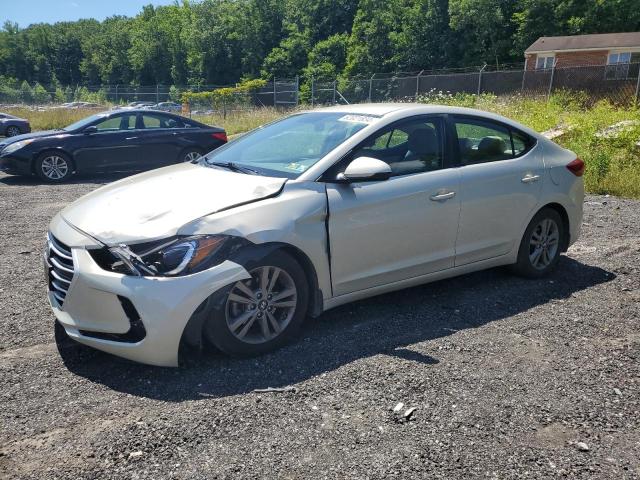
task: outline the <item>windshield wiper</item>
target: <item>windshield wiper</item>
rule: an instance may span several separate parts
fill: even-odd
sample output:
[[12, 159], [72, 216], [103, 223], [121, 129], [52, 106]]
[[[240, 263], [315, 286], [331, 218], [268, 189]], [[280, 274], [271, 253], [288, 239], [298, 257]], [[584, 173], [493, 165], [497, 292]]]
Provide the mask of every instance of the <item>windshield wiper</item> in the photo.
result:
[[205, 158], [206, 164], [216, 166], [227, 168], [232, 171], [248, 174], [255, 175], [259, 175], [259, 172], [257, 170], [244, 166], [242, 166], [234, 162], [211, 162]]

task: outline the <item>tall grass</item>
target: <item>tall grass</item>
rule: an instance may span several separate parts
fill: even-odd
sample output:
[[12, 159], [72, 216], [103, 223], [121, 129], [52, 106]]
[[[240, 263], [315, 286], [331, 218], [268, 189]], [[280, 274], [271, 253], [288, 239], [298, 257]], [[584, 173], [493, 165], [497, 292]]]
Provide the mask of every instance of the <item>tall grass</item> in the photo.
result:
[[28, 119], [31, 125], [32, 131], [52, 130], [62, 128], [90, 115], [95, 113], [101, 110], [77, 109], [72, 109], [56, 108], [44, 110], [35, 110], [24, 108], [14, 108], [2, 111], [18, 117]]
[[223, 127], [230, 136], [246, 132], [253, 129], [282, 117], [285, 114], [280, 110], [272, 108], [262, 108], [252, 110], [231, 112], [227, 113], [226, 117], [219, 113], [208, 115], [193, 115], [192, 118], [205, 124], [219, 126]]

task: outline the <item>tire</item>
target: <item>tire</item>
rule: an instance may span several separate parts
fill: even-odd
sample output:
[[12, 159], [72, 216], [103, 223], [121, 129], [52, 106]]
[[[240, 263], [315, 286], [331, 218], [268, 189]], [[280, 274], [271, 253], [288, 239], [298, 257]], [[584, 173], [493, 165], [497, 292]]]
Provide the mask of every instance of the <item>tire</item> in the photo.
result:
[[198, 149], [194, 148], [190, 148], [183, 151], [180, 156], [179, 159], [180, 162], [187, 163], [193, 162], [195, 161], [202, 156], [202, 152]]
[[520, 243], [517, 263], [512, 266], [512, 270], [519, 275], [530, 278], [540, 278], [550, 273], [556, 266], [559, 260], [566, 228], [559, 214], [551, 208], [544, 208], [535, 215], [529, 224]]
[[51, 183], [60, 183], [69, 179], [73, 172], [73, 166], [69, 156], [61, 152], [49, 151], [51, 152], [45, 152], [39, 155], [35, 163], [35, 172], [43, 181]]
[[5, 132], [6, 137], [11, 137], [19, 135], [22, 133], [19, 128], [20, 127], [14, 126], [8, 126]]
[[[257, 261], [243, 266], [252, 275], [251, 279], [240, 281], [226, 287], [212, 295], [203, 333], [206, 339], [221, 351], [233, 356], [255, 356], [277, 349], [290, 341], [300, 330], [307, 313], [309, 290], [305, 274], [298, 262], [285, 252], [278, 250]], [[262, 275], [267, 270], [267, 279], [261, 282]], [[267, 285], [266, 289], [261, 288], [261, 283]]]

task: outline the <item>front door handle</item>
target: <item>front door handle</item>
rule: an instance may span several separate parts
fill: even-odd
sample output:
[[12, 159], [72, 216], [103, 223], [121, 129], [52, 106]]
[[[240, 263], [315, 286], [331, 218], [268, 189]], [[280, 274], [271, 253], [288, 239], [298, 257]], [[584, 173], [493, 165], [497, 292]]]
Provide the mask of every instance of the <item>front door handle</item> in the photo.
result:
[[435, 201], [441, 202], [453, 198], [456, 194], [456, 192], [450, 191], [451, 192], [441, 193], [436, 194], [430, 196], [430, 200]]
[[526, 174], [521, 180], [522, 183], [532, 183], [537, 181], [540, 179], [540, 175], [536, 175]]

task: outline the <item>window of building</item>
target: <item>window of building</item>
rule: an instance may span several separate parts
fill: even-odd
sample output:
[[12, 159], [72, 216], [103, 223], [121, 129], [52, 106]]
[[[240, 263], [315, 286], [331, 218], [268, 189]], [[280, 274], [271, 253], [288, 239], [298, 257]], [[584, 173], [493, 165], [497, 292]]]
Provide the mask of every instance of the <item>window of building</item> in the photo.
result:
[[538, 55], [537, 58], [536, 65], [536, 69], [539, 70], [549, 69], [553, 68], [555, 57], [554, 55], [550, 55], [544, 56]]
[[608, 55], [607, 63], [607, 67], [605, 71], [605, 79], [624, 79], [637, 78], [640, 61], [640, 52], [631, 52], [613, 52]]

